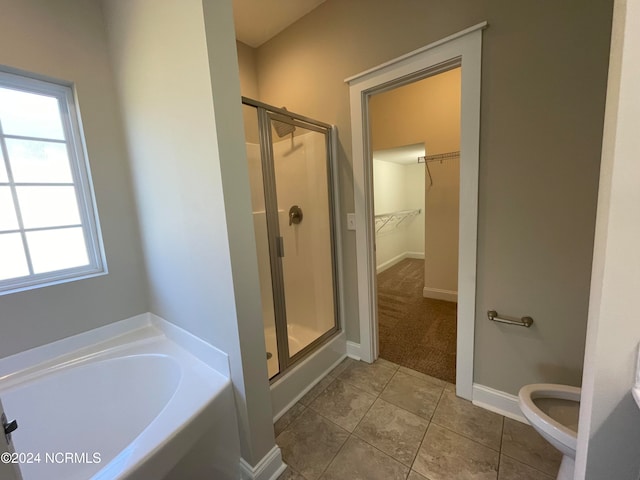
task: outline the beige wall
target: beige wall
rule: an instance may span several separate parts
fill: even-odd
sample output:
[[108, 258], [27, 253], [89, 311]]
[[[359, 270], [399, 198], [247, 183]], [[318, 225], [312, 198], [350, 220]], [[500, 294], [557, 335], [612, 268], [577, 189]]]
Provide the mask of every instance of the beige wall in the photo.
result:
[[433, 185], [425, 178], [425, 266], [424, 289], [423, 293], [425, 297], [441, 298], [439, 290], [443, 290], [452, 295], [457, 295], [458, 285], [458, 259], [459, 225], [460, 173], [460, 158], [451, 158], [441, 163], [437, 162], [429, 164]]
[[[460, 147], [460, 127], [461, 69], [457, 68], [411, 84], [373, 96], [369, 103], [373, 150], [386, 149], [409, 144], [424, 143], [427, 155], [458, 151]], [[449, 159], [442, 163], [430, 163], [429, 168], [433, 183], [423, 174], [423, 194], [424, 202], [421, 207], [425, 215], [415, 219], [423, 222], [424, 234], [424, 244], [421, 250], [425, 255], [424, 294], [428, 296], [433, 291], [457, 292], [459, 194], [459, 159]]]
[[373, 151], [418, 143], [425, 143], [426, 154], [430, 155], [460, 150], [460, 112], [461, 68], [455, 69], [373, 96], [370, 101], [370, 120]]
[[256, 50], [239, 41], [236, 41], [240, 78], [240, 89], [243, 96], [255, 99], [259, 99], [259, 94], [256, 65]]
[[238, 414], [242, 457], [251, 465], [255, 465], [275, 446], [262, 324], [256, 251], [251, 214], [249, 179], [242, 126], [239, 80], [230, 0], [184, 0], [178, 3], [170, 0], [106, 0], [104, 4], [109, 30], [110, 48], [121, 100], [147, 261], [152, 312], [189, 331], [228, 354]]
[[[522, 384], [543, 381], [579, 384], [583, 358], [596, 199], [612, 7], [612, 1], [584, 2], [578, 0], [556, 1], [456, 0], [450, 2], [399, 0], [329, 0], [257, 50], [257, 64], [260, 99], [337, 125], [340, 133], [339, 168], [343, 228], [346, 232], [346, 212], [353, 211], [353, 187], [348, 89], [343, 79], [482, 21], [487, 20], [490, 26], [483, 34], [482, 94], [477, 307], [474, 379], [479, 383], [515, 394]], [[348, 231], [343, 238], [347, 334], [350, 341], [359, 342], [354, 233]], [[532, 329], [525, 331], [487, 322], [486, 311], [492, 307], [507, 315], [530, 315], [537, 321]]]
[[[255, 100], [259, 99], [256, 64], [256, 53], [254, 49], [241, 42], [236, 41], [237, 54], [239, 67], [241, 95]], [[243, 116], [244, 129], [246, 141], [255, 144], [259, 143], [259, 136], [257, 115], [255, 109], [252, 109], [251, 113], [246, 109]]]
[[374, 195], [374, 210], [376, 215], [390, 213], [403, 210], [413, 210], [420, 209], [420, 214], [401, 220], [392, 219], [388, 223], [376, 225], [376, 266], [380, 272], [408, 256], [412, 258], [424, 258], [425, 239], [424, 232], [424, 197], [425, 193], [424, 178], [424, 163], [401, 164], [387, 161], [377, 160], [374, 152], [373, 169]]
[[407, 251], [425, 255], [425, 211], [424, 207], [425, 203], [425, 169], [424, 164], [415, 163], [405, 167], [406, 176], [407, 196], [408, 200], [407, 205], [409, 209], [421, 208], [421, 213], [415, 217], [415, 220], [410, 222], [408, 226], [408, 232]]
[[45, 0], [0, 0], [0, 64], [73, 82], [78, 98], [104, 242], [109, 275], [0, 296], [0, 358], [148, 311], [146, 278], [128, 164], [116, 94], [106, 44], [105, 28], [99, 3], [80, 0], [63, 0], [52, 2]]
[[[406, 167], [401, 164], [373, 159], [374, 215], [390, 213], [407, 209]], [[407, 220], [395, 227], [396, 221], [392, 220], [379, 228], [377, 224], [375, 237], [376, 247], [376, 266], [379, 272], [399, 261], [399, 256], [406, 254], [408, 239], [408, 228], [411, 222], [418, 221], [415, 217]]]

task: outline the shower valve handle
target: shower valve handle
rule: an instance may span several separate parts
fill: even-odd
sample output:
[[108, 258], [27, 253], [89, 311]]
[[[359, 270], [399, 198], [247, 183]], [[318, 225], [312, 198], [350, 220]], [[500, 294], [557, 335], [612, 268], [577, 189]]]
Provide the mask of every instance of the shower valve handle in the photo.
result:
[[303, 218], [303, 213], [301, 208], [297, 205], [294, 205], [290, 208], [289, 213], [289, 225], [302, 223], [301, 222]]

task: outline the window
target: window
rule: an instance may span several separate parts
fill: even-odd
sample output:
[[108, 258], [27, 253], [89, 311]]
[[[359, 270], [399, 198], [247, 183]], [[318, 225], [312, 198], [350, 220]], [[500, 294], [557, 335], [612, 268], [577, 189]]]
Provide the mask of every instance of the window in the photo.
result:
[[80, 126], [72, 88], [68, 85], [36, 78], [0, 68], [0, 294], [92, 276], [106, 272], [103, 252]]

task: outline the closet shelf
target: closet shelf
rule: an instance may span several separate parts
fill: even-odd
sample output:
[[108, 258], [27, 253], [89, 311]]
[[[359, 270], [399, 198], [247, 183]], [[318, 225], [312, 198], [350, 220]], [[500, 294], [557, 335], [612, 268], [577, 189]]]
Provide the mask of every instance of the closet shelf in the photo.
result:
[[453, 151], [444, 153], [418, 157], [418, 163], [442, 162], [442, 161], [450, 159], [459, 158], [460, 156], [460, 151]]
[[403, 222], [407, 219], [418, 215], [421, 213], [421, 209], [413, 209], [411, 210], [404, 210], [388, 213], [375, 215], [375, 223], [376, 233], [386, 226], [389, 226], [395, 228], [399, 226]]

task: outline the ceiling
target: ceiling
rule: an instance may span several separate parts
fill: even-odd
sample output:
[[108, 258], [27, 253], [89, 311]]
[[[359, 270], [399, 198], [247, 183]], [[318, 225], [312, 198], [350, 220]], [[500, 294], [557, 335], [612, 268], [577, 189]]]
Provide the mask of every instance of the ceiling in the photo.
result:
[[273, 37], [324, 2], [326, 0], [233, 0], [234, 20], [236, 32], [236, 38], [243, 43], [255, 48], [261, 45]]
[[405, 165], [417, 163], [418, 157], [425, 156], [425, 147], [424, 143], [419, 143], [388, 149], [373, 151], [373, 159]]

